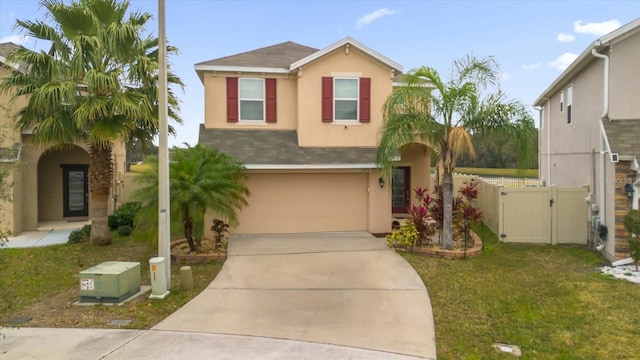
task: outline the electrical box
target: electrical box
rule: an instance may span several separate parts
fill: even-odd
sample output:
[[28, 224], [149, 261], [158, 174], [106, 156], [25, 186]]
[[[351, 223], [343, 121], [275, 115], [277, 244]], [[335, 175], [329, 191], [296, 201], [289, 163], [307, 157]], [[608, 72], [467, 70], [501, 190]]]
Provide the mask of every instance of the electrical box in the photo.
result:
[[141, 271], [139, 262], [130, 262], [108, 261], [79, 272], [80, 286], [80, 302], [115, 303], [121, 302], [132, 296], [140, 291], [140, 285]]

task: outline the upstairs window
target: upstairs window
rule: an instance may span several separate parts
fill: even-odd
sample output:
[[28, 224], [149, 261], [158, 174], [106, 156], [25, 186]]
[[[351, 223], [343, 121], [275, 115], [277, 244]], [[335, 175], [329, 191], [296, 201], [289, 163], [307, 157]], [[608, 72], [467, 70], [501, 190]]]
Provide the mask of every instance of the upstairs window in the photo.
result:
[[572, 122], [572, 85], [567, 86], [567, 97], [566, 102], [567, 100], [567, 107], [566, 105], [567, 111], [567, 124], [571, 124]]
[[338, 78], [334, 78], [334, 120], [358, 120], [358, 79]]
[[564, 92], [561, 92], [560, 95], [560, 111], [563, 112], [564, 110]]
[[276, 91], [276, 79], [240, 78], [231, 77], [227, 79], [227, 122], [259, 122], [276, 123], [276, 100], [277, 96]]
[[370, 121], [370, 78], [349, 78], [339, 77], [333, 78], [325, 76], [322, 80], [322, 118], [323, 122], [341, 121], [357, 121], [366, 123]]

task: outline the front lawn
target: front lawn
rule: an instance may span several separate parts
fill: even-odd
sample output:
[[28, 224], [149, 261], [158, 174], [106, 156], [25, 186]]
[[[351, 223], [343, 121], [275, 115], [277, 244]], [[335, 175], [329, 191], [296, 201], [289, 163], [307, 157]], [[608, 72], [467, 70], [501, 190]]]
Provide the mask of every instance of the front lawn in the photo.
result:
[[597, 252], [578, 246], [564, 246], [518, 245], [499, 243], [485, 227], [483, 254], [478, 258], [463, 260], [440, 260], [407, 253], [401, 254], [416, 270], [428, 288], [434, 312], [438, 359], [516, 359], [512, 354], [499, 354], [490, 346], [494, 343], [517, 344], [523, 351], [522, 359], [637, 359], [640, 353], [640, 285], [603, 276], [596, 271], [596, 267], [607, 263]]
[[31, 318], [31, 320], [19, 326], [45, 327], [76, 327], [109, 328], [108, 321], [122, 319], [133, 320], [124, 328], [148, 329], [190, 300], [208, 285], [218, 273], [224, 263], [215, 261], [192, 266], [194, 289], [187, 291], [180, 289], [179, 270], [181, 264], [172, 263], [172, 283], [171, 294], [164, 300], [148, 300], [148, 293], [119, 306], [76, 306], [72, 304], [79, 300], [79, 272], [105, 261], [133, 261], [141, 263], [141, 285], [150, 285], [148, 260], [157, 254], [157, 246], [151, 244], [148, 240], [131, 237], [120, 237], [114, 231], [112, 246], [97, 246], [87, 243], [59, 245], [39, 248], [7, 249], [0, 249], [0, 328], [11, 325], [6, 323], [7, 319], [21, 317]]

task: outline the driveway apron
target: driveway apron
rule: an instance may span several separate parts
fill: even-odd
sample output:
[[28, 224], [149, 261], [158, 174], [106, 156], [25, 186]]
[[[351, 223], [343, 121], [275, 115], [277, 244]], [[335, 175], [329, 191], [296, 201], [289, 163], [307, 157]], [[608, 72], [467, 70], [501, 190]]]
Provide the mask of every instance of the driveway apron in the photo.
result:
[[436, 359], [434, 323], [430, 300], [424, 284], [410, 265], [378, 239], [367, 233], [323, 233], [319, 234], [253, 235], [232, 236], [229, 243], [228, 256], [223, 268], [213, 282], [199, 295], [180, 309], [155, 326], [152, 330], [255, 336], [339, 345], [431, 359]]

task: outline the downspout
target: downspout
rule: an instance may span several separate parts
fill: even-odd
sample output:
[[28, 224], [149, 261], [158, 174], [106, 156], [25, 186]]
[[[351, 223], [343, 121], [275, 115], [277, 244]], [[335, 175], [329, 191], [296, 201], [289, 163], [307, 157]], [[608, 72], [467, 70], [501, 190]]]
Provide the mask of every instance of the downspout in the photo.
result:
[[[601, 177], [599, 187], [599, 199], [600, 204], [598, 213], [600, 218], [601, 224], [606, 225], [605, 210], [605, 203], [606, 199], [605, 194], [605, 184], [606, 180], [604, 172], [605, 168], [605, 155], [609, 148], [606, 143], [607, 141], [603, 123], [603, 120], [609, 120], [609, 57], [597, 52], [595, 47], [594, 47], [591, 52], [593, 56], [604, 60], [604, 67], [603, 71], [604, 75], [603, 84], [603, 112], [599, 121], [600, 135], [600, 163]], [[603, 45], [599, 42], [596, 42], [595, 46]]]

